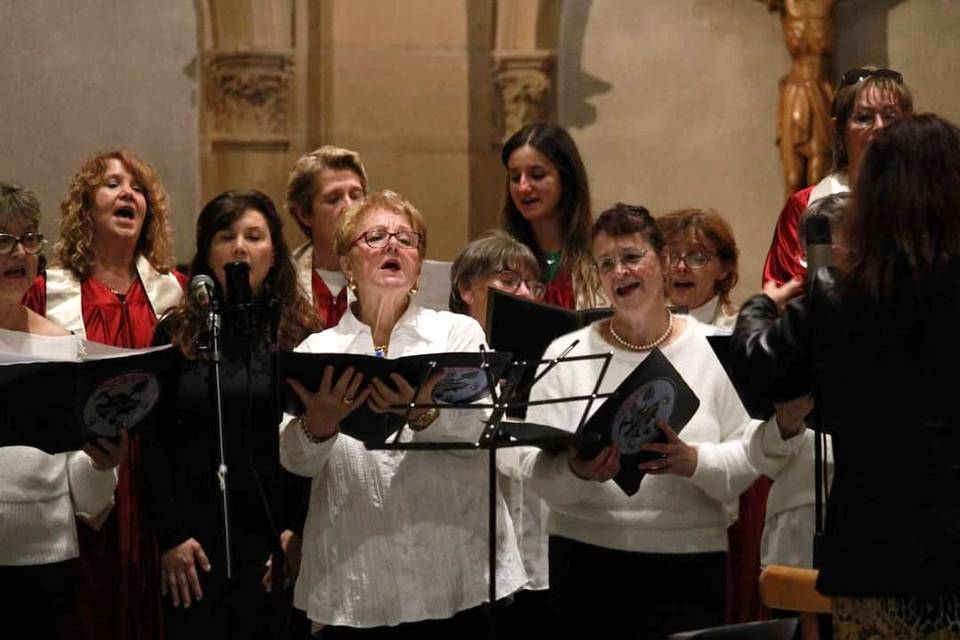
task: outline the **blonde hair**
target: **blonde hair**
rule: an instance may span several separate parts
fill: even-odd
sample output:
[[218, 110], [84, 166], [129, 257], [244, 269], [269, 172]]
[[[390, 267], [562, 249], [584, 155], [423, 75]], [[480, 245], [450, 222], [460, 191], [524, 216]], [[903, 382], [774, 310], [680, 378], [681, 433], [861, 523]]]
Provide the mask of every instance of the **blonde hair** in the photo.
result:
[[423, 259], [426, 253], [427, 241], [427, 231], [425, 221], [421, 213], [408, 201], [398, 194], [390, 190], [382, 190], [372, 194], [363, 201], [354, 204], [347, 208], [337, 219], [334, 234], [334, 247], [338, 257], [345, 257], [356, 241], [360, 224], [367, 213], [379, 210], [384, 210], [407, 217], [413, 231], [420, 234], [421, 240], [418, 250], [419, 257]]
[[324, 145], [300, 157], [296, 163], [287, 181], [286, 208], [301, 229], [308, 236], [312, 235], [310, 227], [302, 223], [295, 213], [294, 207], [307, 214], [312, 213], [312, 203], [316, 193], [314, 177], [323, 170], [352, 170], [358, 177], [365, 195], [367, 191], [367, 173], [358, 153], [352, 150], [328, 145]]
[[100, 154], [86, 161], [71, 180], [67, 199], [61, 205], [60, 237], [53, 248], [57, 264], [73, 273], [80, 280], [86, 279], [92, 273], [94, 229], [94, 191], [103, 184], [108, 164], [111, 159], [118, 160], [143, 188], [146, 201], [146, 215], [136, 248], [159, 273], [168, 273], [175, 265], [172, 233], [168, 219], [168, 197], [155, 171], [148, 163], [129, 151], [121, 150]]

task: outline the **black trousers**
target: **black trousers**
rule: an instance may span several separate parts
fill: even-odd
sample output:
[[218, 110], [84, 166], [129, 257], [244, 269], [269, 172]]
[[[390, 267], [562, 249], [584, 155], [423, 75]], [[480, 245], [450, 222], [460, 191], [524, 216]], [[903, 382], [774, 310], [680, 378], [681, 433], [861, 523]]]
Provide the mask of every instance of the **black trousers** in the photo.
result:
[[628, 552], [603, 548], [551, 535], [549, 550], [551, 592], [560, 624], [566, 637], [594, 637], [654, 640], [665, 638], [672, 633], [724, 624], [726, 553], [660, 554]]
[[228, 581], [223, 577], [212, 576], [202, 580], [203, 598], [199, 601], [194, 601], [189, 608], [173, 607], [168, 596], [165, 600], [165, 616], [168, 640], [271, 640], [285, 636], [284, 621], [286, 597], [266, 593], [261, 581], [265, 569], [263, 564], [252, 564], [235, 568], [233, 580]]
[[8, 637], [28, 637], [32, 639], [53, 640], [67, 636], [61, 632], [69, 613], [78, 574], [78, 561], [73, 559], [67, 561], [42, 565], [20, 566], [0, 566], [0, 593], [4, 594], [0, 599], [0, 620]]

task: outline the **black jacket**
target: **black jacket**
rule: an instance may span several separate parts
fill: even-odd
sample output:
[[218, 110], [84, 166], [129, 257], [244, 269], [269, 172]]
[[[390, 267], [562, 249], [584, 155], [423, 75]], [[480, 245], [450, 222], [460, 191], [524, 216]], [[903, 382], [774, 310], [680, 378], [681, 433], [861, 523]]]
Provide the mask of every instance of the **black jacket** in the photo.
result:
[[818, 587], [824, 594], [851, 596], [919, 595], [960, 590], [960, 377], [956, 372], [960, 363], [960, 268], [953, 268], [949, 274], [918, 288], [904, 283], [893, 300], [876, 302], [841, 295], [832, 271], [820, 269], [807, 296], [788, 303], [781, 318], [772, 300], [763, 294], [750, 299], [741, 310], [732, 341], [737, 375], [759, 389], [782, 386], [813, 391], [824, 428], [833, 435], [835, 474], [827, 510]]
[[[244, 355], [243, 338], [232, 333], [225, 322], [221, 376], [231, 531], [232, 560], [235, 568], [263, 564], [275, 547], [275, 535], [286, 529], [300, 530], [310, 482], [285, 471], [279, 464], [278, 426], [282, 415], [277, 400], [274, 359], [268, 345], [261, 341], [253, 343], [249, 363]], [[177, 370], [164, 384], [157, 419], [142, 430], [141, 441], [146, 505], [162, 553], [192, 537], [200, 542], [212, 564], [214, 576], [221, 576], [224, 569], [224, 537], [222, 499], [217, 478], [219, 446], [210, 364], [179, 357]], [[153, 344], [171, 343], [166, 321], [158, 326]]]

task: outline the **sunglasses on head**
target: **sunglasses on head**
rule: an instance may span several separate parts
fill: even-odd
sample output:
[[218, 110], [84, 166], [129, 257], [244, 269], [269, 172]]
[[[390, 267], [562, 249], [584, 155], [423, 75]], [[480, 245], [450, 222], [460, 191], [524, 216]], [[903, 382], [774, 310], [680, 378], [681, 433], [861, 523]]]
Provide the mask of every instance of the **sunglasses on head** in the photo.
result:
[[842, 76], [840, 86], [842, 87], [856, 84], [870, 77], [885, 78], [891, 79], [898, 84], [903, 84], [903, 78], [901, 73], [887, 68], [870, 69], [864, 68], [856, 68], [846, 71]]

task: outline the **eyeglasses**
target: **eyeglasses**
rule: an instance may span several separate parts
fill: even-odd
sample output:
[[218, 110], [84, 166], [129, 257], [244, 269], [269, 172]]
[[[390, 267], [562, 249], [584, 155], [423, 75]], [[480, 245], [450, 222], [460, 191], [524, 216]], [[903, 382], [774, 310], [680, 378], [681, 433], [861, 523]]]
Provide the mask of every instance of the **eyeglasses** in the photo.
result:
[[894, 70], [883, 68], [876, 69], [856, 68], [846, 71], [842, 76], [840, 86], [842, 87], [856, 84], [870, 77], [885, 78], [891, 79], [898, 84], [903, 84], [903, 79], [902, 74]]
[[688, 254], [678, 253], [669, 253], [669, 260], [671, 267], [676, 267], [682, 259], [687, 267], [692, 270], [702, 269], [706, 266], [713, 254], [706, 252], [693, 252]]
[[352, 244], [352, 246], [363, 240], [368, 247], [375, 249], [383, 248], [387, 246], [391, 238], [396, 238], [397, 242], [401, 248], [408, 249], [416, 249], [420, 247], [422, 237], [419, 233], [407, 230], [402, 230], [395, 232], [391, 232], [383, 228], [375, 228], [367, 231], [360, 235]]
[[46, 243], [46, 239], [42, 233], [27, 233], [20, 236], [16, 236], [11, 234], [0, 232], [0, 255], [10, 255], [15, 251], [17, 244], [21, 245], [26, 253], [30, 255], [37, 255], [42, 251]]
[[544, 284], [537, 280], [523, 278], [519, 273], [511, 270], [504, 270], [497, 273], [496, 278], [506, 289], [514, 293], [518, 292], [521, 286], [525, 284], [528, 290], [535, 299], [541, 299], [545, 292], [546, 288]]
[[625, 269], [631, 270], [639, 267], [646, 255], [651, 252], [645, 249], [628, 249], [618, 255], [606, 255], [595, 258], [596, 267], [600, 275], [607, 275], [615, 271], [618, 263], [622, 264]]

